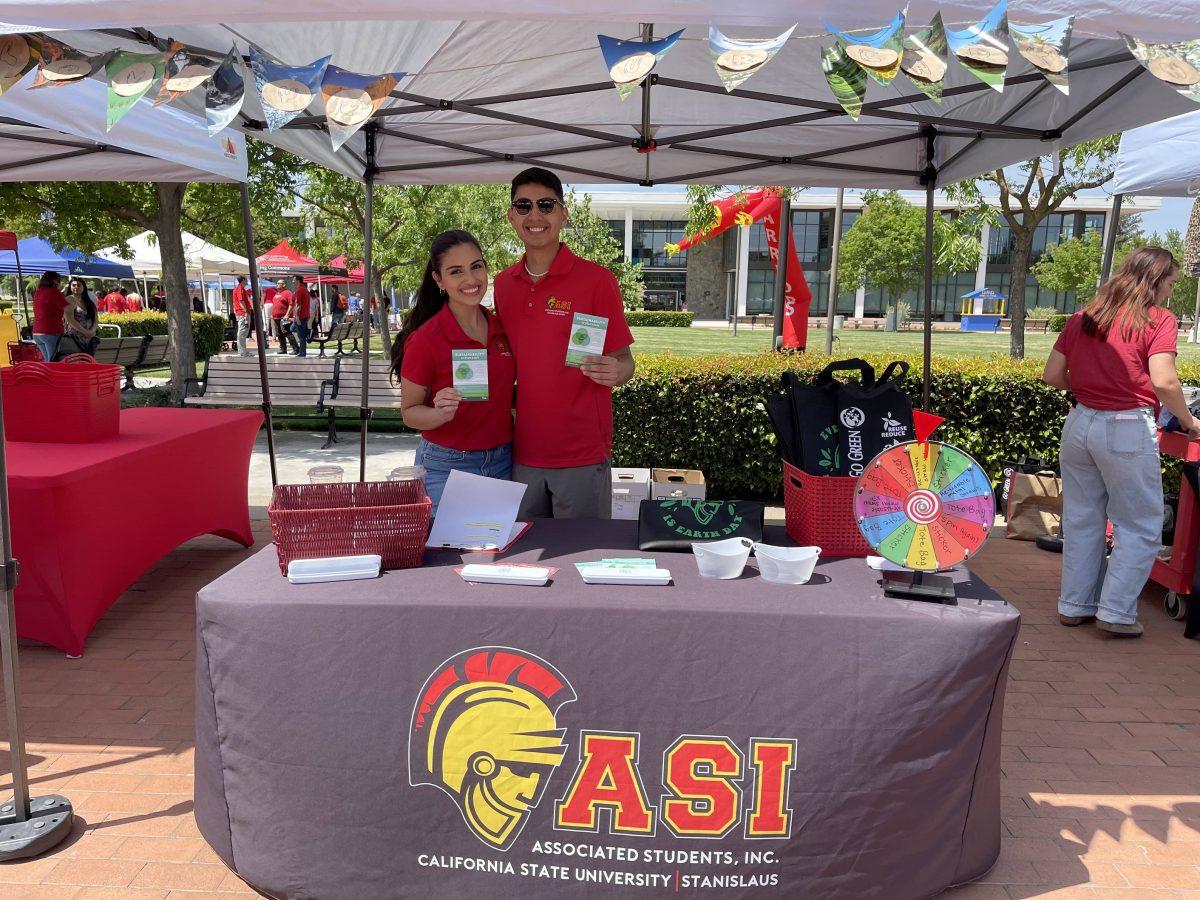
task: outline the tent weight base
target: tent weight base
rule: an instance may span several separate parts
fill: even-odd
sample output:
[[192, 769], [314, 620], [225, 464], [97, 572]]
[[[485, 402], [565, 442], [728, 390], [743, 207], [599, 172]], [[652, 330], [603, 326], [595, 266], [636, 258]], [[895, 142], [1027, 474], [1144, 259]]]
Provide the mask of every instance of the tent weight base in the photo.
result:
[[59, 795], [50, 795], [30, 799], [30, 817], [24, 821], [16, 821], [12, 800], [0, 807], [0, 863], [39, 855], [56, 846], [70, 834], [73, 823], [73, 811], [70, 801]]

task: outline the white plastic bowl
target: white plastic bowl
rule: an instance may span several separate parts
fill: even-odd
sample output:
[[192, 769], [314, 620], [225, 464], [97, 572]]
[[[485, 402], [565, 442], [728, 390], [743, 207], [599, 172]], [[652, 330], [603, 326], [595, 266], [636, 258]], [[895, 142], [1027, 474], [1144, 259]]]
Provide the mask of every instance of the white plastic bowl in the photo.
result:
[[807, 583], [812, 576], [821, 551], [821, 547], [788, 547], [760, 544], [755, 545], [754, 551], [758, 561], [760, 573], [764, 580], [775, 583], [796, 585]]
[[743, 538], [731, 538], [725, 540], [703, 543], [692, 543], [692, 549], [696, 559], [700, 575], [707, 578], [724, 579], [733, 579], [741, 575], [754, 545], [750, 540]]

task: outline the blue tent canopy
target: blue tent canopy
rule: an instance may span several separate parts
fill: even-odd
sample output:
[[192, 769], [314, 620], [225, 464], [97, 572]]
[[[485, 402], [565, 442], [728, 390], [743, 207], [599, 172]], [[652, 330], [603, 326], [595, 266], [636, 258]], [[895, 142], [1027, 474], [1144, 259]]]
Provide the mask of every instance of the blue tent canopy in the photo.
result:
[[[53, 271], [68, 275], [114, 279], [134, 279], [133, 269], [128, 265], [101, 259], [67, 248], [57, 252], [50, 243], [37, 237], [30, 237], [18, 241], [21, 269], [24, 275], [36, 277], [46, 271]], [[9, 253], [0, 254], [0, 274], [17, 274], [16, 259]]]

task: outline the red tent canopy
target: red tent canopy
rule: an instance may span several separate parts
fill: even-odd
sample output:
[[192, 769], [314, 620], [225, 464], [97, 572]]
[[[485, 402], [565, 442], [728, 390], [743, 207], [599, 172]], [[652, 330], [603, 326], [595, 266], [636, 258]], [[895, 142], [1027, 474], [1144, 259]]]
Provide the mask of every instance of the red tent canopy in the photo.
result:
[[258, 257], [257, 261], [260, 271], [266, 274], [301, 275], [316, 275], [322, 272], [322, 267], [316, 260], [298, 251], [285, 239], [280, 241], [275, 247]]
[[363, 284], [365, 280], [365, 274], [363, 265], [361, 261], [357, 261], [355, 267], [351, 269], [344, 253], [330, 260], [325, 268], [342, 270], [347, 273], [341, 276], [323, 277], [321, 282], [333, 285], [340, 285]]

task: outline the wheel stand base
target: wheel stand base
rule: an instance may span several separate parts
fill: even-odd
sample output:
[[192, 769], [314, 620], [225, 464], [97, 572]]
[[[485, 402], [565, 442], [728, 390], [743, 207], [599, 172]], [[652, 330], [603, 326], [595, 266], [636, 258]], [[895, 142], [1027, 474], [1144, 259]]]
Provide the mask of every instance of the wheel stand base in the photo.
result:
[[54, 847], [67, 837], [71, 830], [73, 822], [73, 811], [70, 802], [59, 794], [40, 797], [31, 798], [29, 819], [17, 821], [12, 801], [0, 806], [0, 862], [20, 859], [38, 855]]

